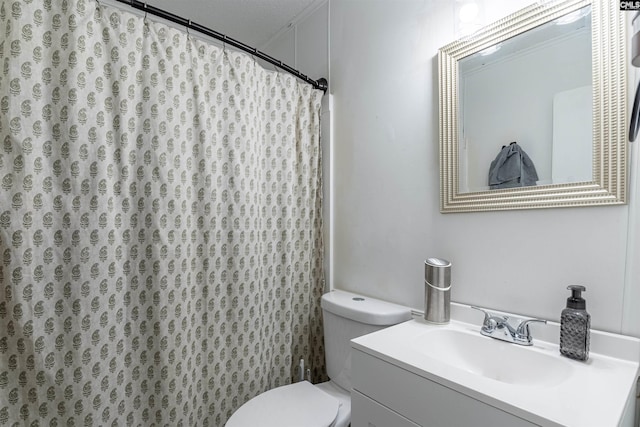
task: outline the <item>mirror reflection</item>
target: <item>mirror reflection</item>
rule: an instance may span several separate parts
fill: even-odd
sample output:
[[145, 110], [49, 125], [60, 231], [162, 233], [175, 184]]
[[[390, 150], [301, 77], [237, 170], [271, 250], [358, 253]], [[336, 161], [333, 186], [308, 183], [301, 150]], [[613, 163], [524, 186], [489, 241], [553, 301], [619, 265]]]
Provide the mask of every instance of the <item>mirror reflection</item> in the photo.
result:
[[592, 49], [591, 6], [587, 6], [460, 59], [458, 63], [459, 107], [458, 133], [459, 137], [459, 192], [464, 193], [516, 187], [592, 181], [593, 176], [592, 109]]

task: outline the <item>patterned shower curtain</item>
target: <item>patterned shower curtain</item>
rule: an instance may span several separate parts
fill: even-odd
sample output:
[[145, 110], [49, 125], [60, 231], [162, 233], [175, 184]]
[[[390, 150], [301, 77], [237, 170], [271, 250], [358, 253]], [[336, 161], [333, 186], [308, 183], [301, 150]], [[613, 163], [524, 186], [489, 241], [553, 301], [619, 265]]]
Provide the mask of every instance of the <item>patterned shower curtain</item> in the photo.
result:
[[246, 400], [267, 389], [290, 382], [299, 358], [304, 357], [318, 378], [324, 370], [319, 300], [323, 289], [319, 113], [322, 93], [292, 77], [264, 70], [249, 56], [218, 48], [178, 30], [90, 0], [0, 0], [0, 425], [101, 426], [220, 426]]

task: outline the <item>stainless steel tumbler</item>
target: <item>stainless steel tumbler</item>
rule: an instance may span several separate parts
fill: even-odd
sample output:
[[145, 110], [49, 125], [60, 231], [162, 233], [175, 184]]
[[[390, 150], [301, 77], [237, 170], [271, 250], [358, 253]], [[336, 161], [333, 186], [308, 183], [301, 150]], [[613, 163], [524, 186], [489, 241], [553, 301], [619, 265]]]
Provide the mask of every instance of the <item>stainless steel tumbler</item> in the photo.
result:
[[425, 261], [425, 310], [424, 317], [426, 321], [437, 324], [445, 324], [450, 322], [450, 300], [451, 278], [451, 263], [447, 260], [435, 258], [430, 258]]

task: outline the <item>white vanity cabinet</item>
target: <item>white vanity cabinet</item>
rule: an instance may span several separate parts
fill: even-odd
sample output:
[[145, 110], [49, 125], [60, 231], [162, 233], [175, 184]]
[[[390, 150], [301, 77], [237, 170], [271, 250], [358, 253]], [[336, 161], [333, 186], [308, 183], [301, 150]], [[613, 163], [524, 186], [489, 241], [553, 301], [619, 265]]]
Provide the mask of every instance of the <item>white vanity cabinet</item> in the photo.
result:
[[[419, 425], [414, 423], [406, 418], [364, 395], [354, 390], [352, 393], [352, 414], [351, 427], [419, 427]], [[356, 408], [355, 412], [356, 416], [353, 416], [354, 412], [354, 408]]]
[[432, 427], [455, 426], [493, 427], [497, 426], [528, 427], [536, 425], [427, 379], [359, 350], [354, 349], [352, 356], [352, 380], [354, 389], [352, 395], [352, 427]]
[[[482, 336], [476, 325], [453, 320], [447, 325], [433, 325], [417, 318], [352, 340], [351, 366], [352, 394], [352, 427], [532, 427], [633, 427], [636, 404], [636, 386], [640, 373], [640, 339], [591, 330], [591, 351], [588, 363], [568, 359], [560, 355], [557, 343], [536, 339], [532, 346], [522, 346]], [[559, 337], [559, 324], [538, 325], [536, 333]]]

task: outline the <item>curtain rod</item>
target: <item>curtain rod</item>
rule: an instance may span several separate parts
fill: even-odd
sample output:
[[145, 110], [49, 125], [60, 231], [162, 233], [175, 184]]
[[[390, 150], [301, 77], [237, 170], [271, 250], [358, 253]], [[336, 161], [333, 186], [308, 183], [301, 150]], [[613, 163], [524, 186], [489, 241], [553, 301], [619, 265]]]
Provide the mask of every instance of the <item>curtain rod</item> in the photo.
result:
[[328, 82], [325, 78], [321, 78], [316, 81], [297, 70], [257, 49], [202, 25], [195, 23], [190, 20], [137, 0], [116, 0], [116, 1], [130, 6], [134, 8], [159, 17], [216, 39], [261, 59], [283, 70], [310, 84], [316, 89], [322, 90], [326, 93], [328, 86]]

